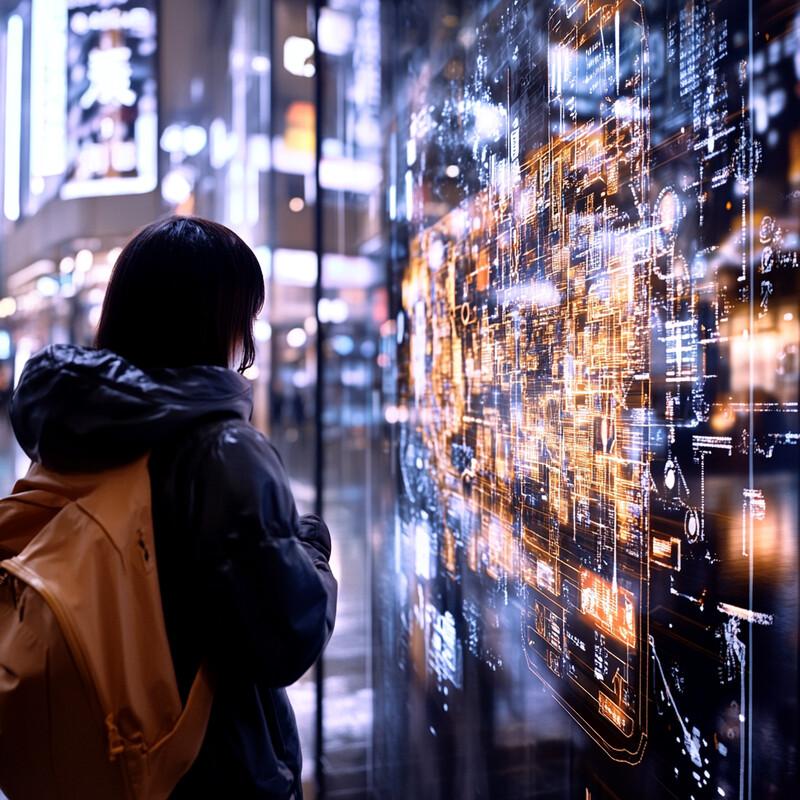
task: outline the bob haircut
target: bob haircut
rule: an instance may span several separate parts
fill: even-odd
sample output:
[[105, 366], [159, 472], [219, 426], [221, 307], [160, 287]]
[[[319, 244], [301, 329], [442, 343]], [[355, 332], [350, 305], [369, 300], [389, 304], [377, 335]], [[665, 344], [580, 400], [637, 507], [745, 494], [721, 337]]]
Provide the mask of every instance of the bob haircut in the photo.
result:
[[228, 367], [241, 354], [237, 371], [242, 372], [254, 363], [256, 352], [252, 323], [264, 304], [265, 290], [261, 267], [254, 253], [239, 236], [225, 226], [201, 218], [173, 216], [150, 224], [136, 232], [124, 247], [113, 268], [104, 301], [95, 339], [95, 348], [111, 350], [141, 368], [210, 365]]

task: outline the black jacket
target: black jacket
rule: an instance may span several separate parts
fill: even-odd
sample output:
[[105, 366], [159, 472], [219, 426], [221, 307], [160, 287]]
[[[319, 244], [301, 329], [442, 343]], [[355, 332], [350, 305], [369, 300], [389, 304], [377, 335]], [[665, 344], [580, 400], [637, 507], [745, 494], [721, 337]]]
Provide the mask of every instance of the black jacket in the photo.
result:
[[168, 635], [180, 689], [185, 696], [205, 652], [211, 655], [219, 675], [208, 731], [199, 757], [171, 797], [301, 798], [301, 755], [293, 712], [283, 687], [298, 679], [319, 656], [333, 629], [337, 587], [328, 565], [330, 537], [323, 521], [313, 514], [299, 517], [280, 458], [268, 439], [248, 423], [253, 401], [249, 382], [231, 370], [214, 367], [140, 370], [113, 353], [56, 344], [36, 354], [27, 364], [11, 401], [10, 416], [19, 444], [31, 458], [58, 472], [97, 471], [132, 461], [149, 450], [157, 563]]

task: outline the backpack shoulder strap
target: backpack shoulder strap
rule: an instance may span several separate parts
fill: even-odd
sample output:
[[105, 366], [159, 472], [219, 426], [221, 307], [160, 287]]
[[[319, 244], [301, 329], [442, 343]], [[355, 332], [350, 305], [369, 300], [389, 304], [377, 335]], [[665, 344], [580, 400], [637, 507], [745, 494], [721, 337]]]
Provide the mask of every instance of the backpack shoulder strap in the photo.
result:
[[149, 482], [142, 480], [142, 470], [146, 470], [149, 454], [127, 465], [98, 473], [71, 474], [55, 473], [36, 463], [32, 463], [26, 475], [15, 483], [12, 494], [0, 499], [0, 559], [18, 555], [47, 524], [70, 502], [76, 502], [106, 529], [116, 529], [115, 521], [128, 510], [137, 507], [149, 507]]
[[57, 513], [68, 501], [63, 497], [47, 492], [35, 489], [18, 491], [19, 482], [13, 494], [0, 500], [0, 560], [18, 555], [44, 526], [48, 524]]

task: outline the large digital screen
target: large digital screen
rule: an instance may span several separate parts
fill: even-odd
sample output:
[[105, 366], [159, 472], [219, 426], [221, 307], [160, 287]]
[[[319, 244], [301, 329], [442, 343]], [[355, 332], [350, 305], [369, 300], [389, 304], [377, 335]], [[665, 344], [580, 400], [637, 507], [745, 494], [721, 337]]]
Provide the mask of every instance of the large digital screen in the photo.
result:
[[798, 706], [798, 350], [800, 334], [800, 6], [787, 0], [756, 3], [739, 0], [505, 0], [498, 2], [398, 4], [384, 18], [393, 51], [389, 207], [392, 218], [396, 322], [385, 344], [385, 406], [397, 490], [375, 551], [375, 765], [381, 796], [412, 798], [745, 798], [792, 797], [797, 782]]

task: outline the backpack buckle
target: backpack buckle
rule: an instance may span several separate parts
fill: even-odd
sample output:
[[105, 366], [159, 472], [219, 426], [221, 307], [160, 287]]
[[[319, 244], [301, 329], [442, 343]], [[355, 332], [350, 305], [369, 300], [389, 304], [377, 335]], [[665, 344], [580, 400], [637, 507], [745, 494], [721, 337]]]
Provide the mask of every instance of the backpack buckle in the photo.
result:
[[125, 747], [123, 739], [114, 721], [113, 714], [109, 713], [105, 720], [107, 729], [108, 741], [108, 755], [111, 762], [115, 761], [117, 756], [124, 752]]
[[6, 569], [0, 567], [0, 587], [8, 586], [10, 592], [13, 605], [16, 609], [18, 604], [18, 598], [15, 579], [13, 574], [9, 573]]

